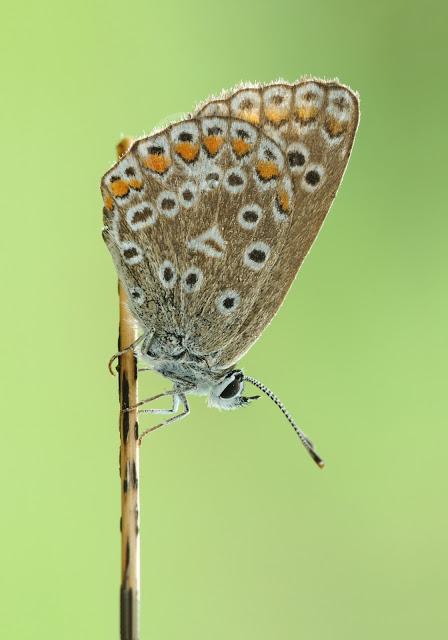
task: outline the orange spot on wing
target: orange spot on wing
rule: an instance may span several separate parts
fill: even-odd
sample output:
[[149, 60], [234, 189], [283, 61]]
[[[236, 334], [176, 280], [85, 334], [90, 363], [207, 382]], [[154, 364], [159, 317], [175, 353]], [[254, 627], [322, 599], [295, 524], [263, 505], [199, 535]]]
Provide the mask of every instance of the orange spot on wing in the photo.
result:
[[166, 172], [171, 165], [171, 159], [163, 155], [157, 154], [149, 154], [145, 159], [145, 165], [150, 169], [158, 174], [162, 174]]
[[110, 211], [113, 209], [113, 205], [114, 206], [112, 197], [108, 194], [104, 196], [104, 203], [106, 208]]
[[136, 190], [141, 190], [143, 184], [141, 180], [134, 178], [130, 180], [129, 179], [128, 183], [130, 187]]
[[110, 188], [114, 196], [121, 197], [122, 197], [128, 194], [130, 189], [128, 184], [126, 181], [119, 179], [121, 180], [116, 180], [112, 182], [111, 181]]
[[283, 212], [287, 212], [289, 209], [289, 196], [287, 192], [283, 189], [280, 189], [277, 195], [279, 204], [282, 211]]
[[183, 160], [187, 162], [191, 162], [195, 160], [198, 156], [199, 152], [199, 145], [189, 142], [181, 142], [176, 144], [174, 148], [177, 154], [181, 156]]
[[341, 121], [334, 117], [328, 116], [325, 121], [325, 129], [332, 137], [336, 137], [340, 135], [346, 131], [348, 125], [347, 121]]
[[259, 124], [260, 120], [259, 114], [257, 111], [251, 110], [239, 110], [237, 114], [237, 117], [252, 124]]
[[302, 106], [297, 109], [297, 115], [299, 120], [303, 123], [307, 123], [314, 120], [318, 114], [319, 110], [316, 106]]
[[288, 118], [288, 111], [277, 107], [269, 107], [265, 109], [266, 116], [272, 123], [278, 124], [287, 120]]
[[231, 144], [234, 151], [237, 156], [241, 157], [247, 154], [251, 149], [252, 145], [244, 140], [239, 138], [236, 138], [232, 140]]
[[224, 143], [224, 138], [221, 136], [215, 136], [212, 135], [204, 137], [203, 142], [204, 145], [210, 155], [215, 156], [221, 148]]
[[278, 177], [280, 171], [278, 166], [275, 162], [269, 161], [259, 161], [256, 166], [257, 172], [261, 179], [267, 181], [272, 179]]

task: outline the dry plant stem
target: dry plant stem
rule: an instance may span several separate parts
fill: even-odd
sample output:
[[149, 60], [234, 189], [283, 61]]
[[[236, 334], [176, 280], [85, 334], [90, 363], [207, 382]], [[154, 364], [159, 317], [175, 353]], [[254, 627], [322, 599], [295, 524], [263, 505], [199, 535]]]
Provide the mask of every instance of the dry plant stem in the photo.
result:
[[[137, 371], [136, 356], [132, 350], [120, 355], [118, 366], [119, 376], [120, 426], [120, 469], [121, 491], [121, 575], [120, 598], [120, 640], [139, 640], [140, 636], [140, 548], [139, 525], [139, 467], [138, 420], [137, 409], [128, 409], [136, 406], [138, 402]], [[136, 327], [127, 305], [127, 297], [123, 287], [119, 282], [119, 333], [118, 350], [123, 351], [137, 339]], [[118, 158], [128, 149], [132, 141], [124, 138], [117, 147]]]

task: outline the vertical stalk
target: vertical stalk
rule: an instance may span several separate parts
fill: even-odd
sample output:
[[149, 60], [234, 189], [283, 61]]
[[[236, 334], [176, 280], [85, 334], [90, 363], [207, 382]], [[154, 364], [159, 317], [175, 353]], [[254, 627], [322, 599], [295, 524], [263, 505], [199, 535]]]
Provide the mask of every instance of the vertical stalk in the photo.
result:
[[[119, 386], [120, 416], [119, 428], [120, 432], [120, 469], [121, 491], [121, 518], [120, 522], [121, 538], [121, 575], [120, 598], [120, 640], [139, 640], [140, 636], [140, 548], [139, 525], [139, 470], [138, 415], [136, 409], [124, 412], [123, 410], [136, 405], [138, 401], [137, 370], [137, 361], [134, 352], [130, 350], [119, 356]], [[118, 350], [123, 351], [137, 339], [136, 325], [128, 309], [126, 292], [119, 282], [119, 331]], [[117, 146], [118, 157], [125, 153], [133, 141], [125, 137]]]

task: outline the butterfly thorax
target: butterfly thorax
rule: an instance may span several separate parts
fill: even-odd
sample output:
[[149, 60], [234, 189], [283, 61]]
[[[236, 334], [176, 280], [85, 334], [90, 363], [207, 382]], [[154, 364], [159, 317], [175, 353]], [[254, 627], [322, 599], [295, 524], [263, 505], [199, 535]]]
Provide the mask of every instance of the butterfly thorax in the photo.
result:
[[184, 389], [190, 389], [197, 394], [207, 394], [210, 388], [214, 386], [225, 377], [228, 371], [214, 366], [215, 359], [214, 354], [201, 355], [194, 351], [194, 343], [188, 335], [179, 331], [166, 331], [149, 335], [143, 340], [140, 350], [141, 357], [157, 372], [174, 382], [177, 387]]

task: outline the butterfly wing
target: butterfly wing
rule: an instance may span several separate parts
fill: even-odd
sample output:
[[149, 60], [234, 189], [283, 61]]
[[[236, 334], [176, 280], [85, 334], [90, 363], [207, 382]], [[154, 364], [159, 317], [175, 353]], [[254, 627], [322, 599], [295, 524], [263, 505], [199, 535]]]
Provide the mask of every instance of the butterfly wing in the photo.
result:
[[209, 366], [221, 367], [223, 349], [234, 342], [269, 280], [271, 271], [280, 255], [293, 219], [292, 181], [285, 154], [278, 145], [249, 123], [235, 118], [203, 118], [182, 121], [153, 136], [138, 141], [102, 179], [105, 228], [103, 234], [127, 291], [131, 308], [143, 327], [159, 332], [187, 336], [189, 352], [206, 357]]
[[217, 114], [240, 118], [254, 124], [273, 139], [285, 153], [293, 187], [294, 213], [285, 243], [275, 263], [271, 268], [264, 295], [254, 300], [254, 306], [241, 327], [237, 340], [228, 345], [221, 355], [223, 362], [234, 363], [247, 351], [276, 313], [318, 233], [331, 205], [343, 176], [350, 154], [359, 120], [359, 104], [357, 95], [347, 87], [336, 82], [326, 82], [315, 80], [304, 80], [292, 85], [279, 83], [263, 86], [244, 87], [198, 108], [197, 117], [208, 117]]
[[146, 329], [186, 336], [189, 350], [194, 354], [207, 356], [207, 365], [218, 368], [232, 365], [259, 336], [279, 307], [320, 227], [333, 199], [347, 162], [358, 121], [357, 98], [346, 88], [333, 83], [306, 82], [295, 85], [281, 84], [241, 89], [221, 100], [212, 101], [199, 110], [196, 117], [175, 124], [152, 136], [139, 140], [102, 179], [105, 228], [103, 234], [128, 293], [132, 311]]

